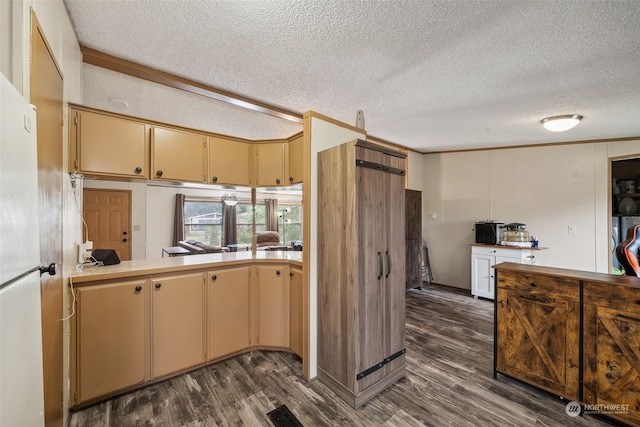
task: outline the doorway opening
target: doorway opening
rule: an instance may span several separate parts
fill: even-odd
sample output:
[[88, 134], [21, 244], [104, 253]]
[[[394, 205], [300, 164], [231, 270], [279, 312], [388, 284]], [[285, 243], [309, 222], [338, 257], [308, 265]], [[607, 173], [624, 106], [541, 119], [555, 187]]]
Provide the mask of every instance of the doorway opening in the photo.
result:
[[628, 229], [636, 225], [640, 225], [640, 157], [633, 157], [635, 158], [612, 159], [610, 168], [611, 176], [611, 198], [610, 202], [611, 218], [611, 241], [610, 254], [611, 258], [610, 263], [611, 272], [615, 274], [620, 274], [624, 273], [619, 264], [615, 254], [615, 249], [620, 243], [626, 239]]

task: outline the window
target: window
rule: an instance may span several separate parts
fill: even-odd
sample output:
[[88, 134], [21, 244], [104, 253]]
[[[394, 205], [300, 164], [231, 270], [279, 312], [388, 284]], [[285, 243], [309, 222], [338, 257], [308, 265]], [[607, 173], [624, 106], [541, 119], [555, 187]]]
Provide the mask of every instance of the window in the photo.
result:
[[302, 206], [298, 205], [284, 205], [282, 203], [279, 207], [279, 225], [278, 225], [281, 241], [286, 244], [287, 244], [293, 241], [298, 241], [302, 240]]
[[[238, 244], [252, 244], [252, 236], [253, 214], [253, 206], [249, 203], [238, 203], [236, 206], [236, 219], [237, 241]], [[264, 229], [264, 206], [256, 206], [256, 215], [257, 217], [261, 211], [262, 219], [262, 229]]]
[[222, 205], [220, 201], [191, 199], [185, 199], [184, 205], [185, 235], [185, 240], [192, 239], [212, 245], [221, 246], [222, 228]]
[[[212, 199], [186, 198], [183, 205], [184, 219], [185, 240], [194, 240], [215, 246], [222, 246], [223, 221], [222, 214], [222, 202]], [[256, 204], [254, 213], [253, 206], [249, 203], [238, 202], [236, 206], [237, 244], [251, 244], [253, 240], [253, 226], [255, 217], [255, 231], [266, 231], [266, 208], [264, 204]], [[278, 210], [279, 214], [278, 223], [278, 230], [282, 242], [288, 244], [292, 241], [302, 240], [302, 205], [292, 205], [280, 204]]]

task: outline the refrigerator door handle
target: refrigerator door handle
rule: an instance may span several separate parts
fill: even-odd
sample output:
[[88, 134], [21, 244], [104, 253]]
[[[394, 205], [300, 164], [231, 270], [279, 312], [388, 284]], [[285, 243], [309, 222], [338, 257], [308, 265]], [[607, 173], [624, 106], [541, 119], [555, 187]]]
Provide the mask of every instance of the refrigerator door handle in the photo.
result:
[[52, 276], [57, 274], [57, 268], [56, 263], [50, 263], [48, 267], [42, 266], [42, 264], [39, 268], [40, 274], [41, 276], [46, 273], [47, 273]]

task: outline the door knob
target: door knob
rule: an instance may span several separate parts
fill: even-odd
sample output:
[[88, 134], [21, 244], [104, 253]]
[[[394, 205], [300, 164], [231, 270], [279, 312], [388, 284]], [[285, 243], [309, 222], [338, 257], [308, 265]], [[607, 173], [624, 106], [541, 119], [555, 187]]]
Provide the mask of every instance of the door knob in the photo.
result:
[[122, 241], [122, 242], [126, 242], [129, 240], [127, 238], [123, 238]]
[[40, 274], [41, 276], [46, 273], [47, 273], [52, 276], [56, 274], [57, 272], [57, 268], [55, 263], [52, 263], [47, 267], [41, 265], [39, 268]]
[[162, 170], [158, 170], [156, 173], [157, 176], [160, 177], [163, 175], [163, 171]]
[[142, 172], [142, 168], [140, 167], [136, 167], [135, 169], [135, 173], [138, 174], [140, 174]]

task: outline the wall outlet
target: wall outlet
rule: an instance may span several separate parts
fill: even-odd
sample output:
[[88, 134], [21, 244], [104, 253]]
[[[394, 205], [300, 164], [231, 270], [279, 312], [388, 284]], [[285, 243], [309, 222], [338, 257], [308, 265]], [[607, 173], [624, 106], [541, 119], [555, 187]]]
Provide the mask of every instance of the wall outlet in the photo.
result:
[[82, 264], [89, 261], [91, 259], [91, 255], [93, 248], [93, 242], [91, 241], [85, 241], [87, 242], [78, 244], [78, 263]]

